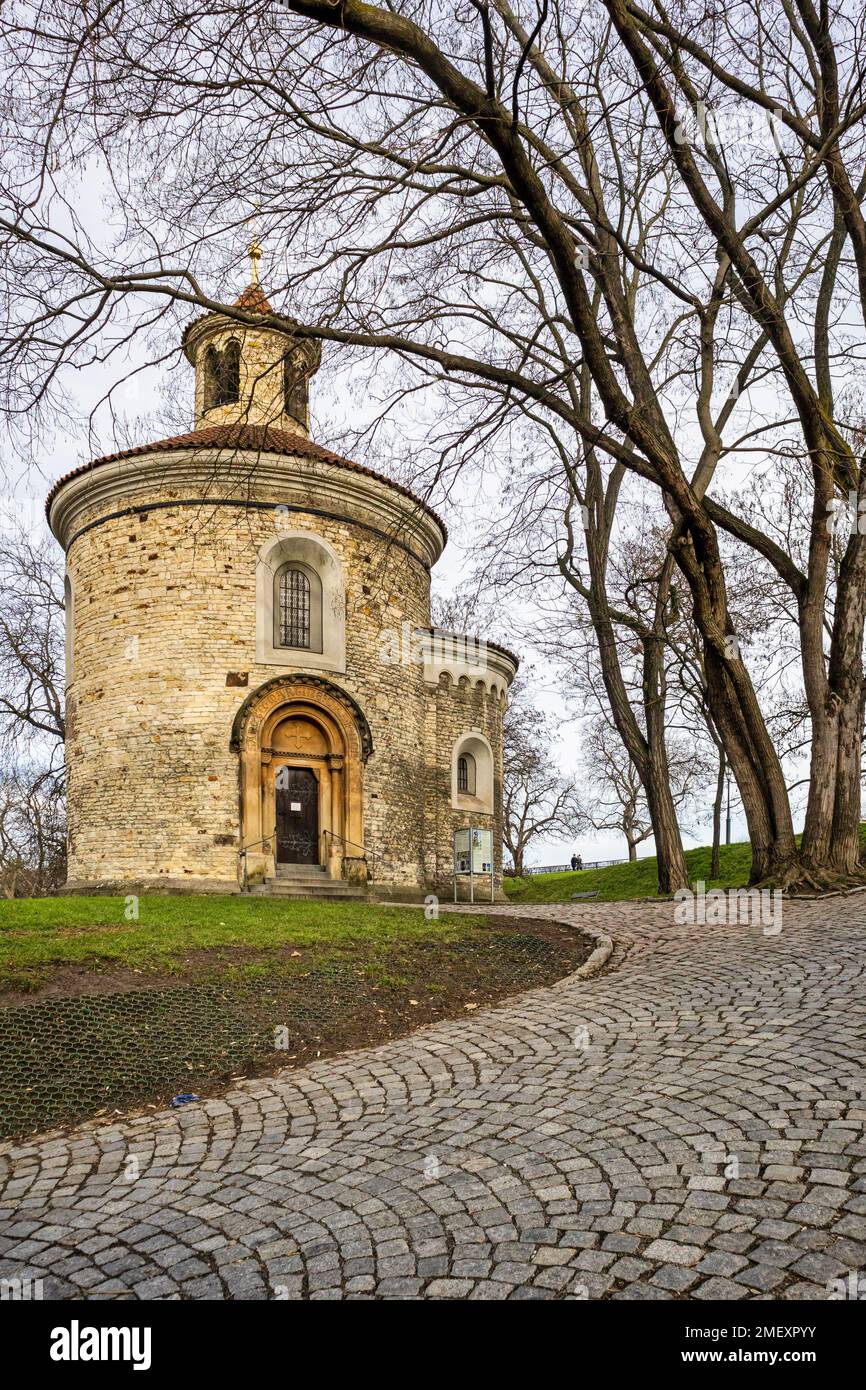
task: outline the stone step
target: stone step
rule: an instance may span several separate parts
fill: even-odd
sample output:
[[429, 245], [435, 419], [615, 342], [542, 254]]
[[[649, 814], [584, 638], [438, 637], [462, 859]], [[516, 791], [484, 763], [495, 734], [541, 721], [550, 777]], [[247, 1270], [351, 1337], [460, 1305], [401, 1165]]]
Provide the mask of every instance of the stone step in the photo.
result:
[[288, 882], [284, 880], [267, 879], [264, 884], [258, 885], [249, 891], [253, 894], [259, 896], [303, 899], [330, 900], [345, 899], [362, 900], [366, 898], [366, 893], [363, 887], [336, 880], [325, 880], [321, 882]]
[[280, 879], [294, 879], [321, 878], [326, 876], [327, 872], [326, 867], [320, 864], [281, 864], [276, 866], [276, 877]]

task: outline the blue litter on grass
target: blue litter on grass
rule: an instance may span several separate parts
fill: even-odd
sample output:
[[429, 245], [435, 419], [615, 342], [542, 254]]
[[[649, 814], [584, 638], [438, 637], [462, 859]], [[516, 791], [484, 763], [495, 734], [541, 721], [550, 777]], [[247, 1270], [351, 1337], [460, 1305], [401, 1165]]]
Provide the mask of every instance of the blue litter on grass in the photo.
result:
[[178, 1108], [189, 1103], [197, 1102], [201, 1099], [197, 1094], [189, 1093], [176, 1095], [170, 1102], [172, 1108]]

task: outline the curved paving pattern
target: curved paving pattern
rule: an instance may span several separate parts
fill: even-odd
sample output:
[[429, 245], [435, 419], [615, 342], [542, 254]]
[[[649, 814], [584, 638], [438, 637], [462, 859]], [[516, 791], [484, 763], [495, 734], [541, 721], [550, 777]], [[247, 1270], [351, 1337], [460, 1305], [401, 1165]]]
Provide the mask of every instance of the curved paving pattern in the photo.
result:
[[612, 934], [617, 948], [604, 974], [528, 993], [498, 1008], [430, 1028], [391, 1044], [256, 1081], [192, 1108], [88, 1125], [0, 1150], [0, 1278], [43, 1278], [44, 1297], [233, 1298], [828, 1298], [836, 1280], [866, 1279], [866, 992], [866, 894], [814, 903], [785, 904], [782, 935], [764, 936], [759, 926], [676, 927], [669, 904], [640, 904], [512, 909], [594, 925]]

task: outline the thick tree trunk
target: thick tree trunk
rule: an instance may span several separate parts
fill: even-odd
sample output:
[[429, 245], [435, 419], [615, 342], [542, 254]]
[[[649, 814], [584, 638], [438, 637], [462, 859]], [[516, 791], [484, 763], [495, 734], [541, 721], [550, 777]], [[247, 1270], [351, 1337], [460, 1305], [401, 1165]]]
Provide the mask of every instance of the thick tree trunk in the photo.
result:
[[726, 761], [724, 750], [719, 747], [718, 754], [718, 770], [716, 790], [713, 806], [711, 863], [710, 864], [710, 880], [717, 880], [720, 876], [721, 813], [725, 787]]
[[861, 811], [861, 754], [864, 718], [864, 697], [862, 687], [858, 699], [842, 710], [840, 714], [837, 743], [837, 775], [830, 862], [831, 867], [838, 873], [846, 875], [859, 875], [861, 870], [859, 826]]
[[801, 857], [808, 871], [821, 873], [829, 865], [831, 855], [837, 772], [837, 720], [833, 712], [822, 712], [818, 718], [812, 718], [809, 792], [801, 848]]
[[848, 877], [861, 875], [859, 832], [861, 809], [861, 753], [864, 719], [863, 690], [852, 695], [844, 707], [833, 703], [829, 712], [813, 732], [809, 796], [800, 854], [805, 868], [816, 884], [825, 883], [838, 876]]
[[662, 611], [667, 602], [669, 583], [663, 582], [657, 597], [655, 630], [653, 636], [643, 641], [643, 696], [647, 732], [646, 745], [647, 749], [644, 767], [638, 768], [644, 787], [654, 834], [657, 860], [659, 893], [669, 894], [688, 886], [689, 878], [671, 787], [665, 733], [666, 690], [664, 672], [664, 641], [659, 629], [662, 619]]
[[[835, 878], [861, 876], [859, 833], [861, 797], [861, 755], [864, 720], [864, 688], [862, 664], [863, 633], [866, 616], [866, 537], [856, 532], [849, 541], [839, 575], [827, 673], [825, 678], [823, 652], [815, 645], [802, 644], [804, 678], [812, 717], [812, 749], [809, 796], [800, 853], [806, 870], [819, 886]], [[801, 616], [801, 628], [807, 628], [807, 614]]]
[[658, 890], [660, 894], [670, 894], [681, 888], [687, 887], [689, 880], [680, 831], [670, 787], [666, 755], [662, 762], [657, 749], [650, 748], [642, 780], [646, 794], [656, 849], [658, 876]]
[[747, 822], [752, 851], [750, 883], [754, 884], [769, 879], [786, 880], [795, 874], [799, 863], [787, 791], [777, 755], [771, 744], [768, 753], [766, 745], [769, 741], [763, 717], [738, 699], [722, 663], [708, 645], [705, 649], [709, 706], [737, 784]]
[[747, 821], [753, 856], [750, 877], [751, 884], [770, 879], [786, 882], [797, 875], [799, 861], [788, 794], [782, 767], [742, 657], [728, 609], [725, 584], [714, 527], [708, 517], [695, 513], [690, 530], [681, 527], [672, 549], [692, 594], [694, 619], [702, 639], [707, 704], [737, 783]]
[[647, 736], [640, 728], [631, 705], [622, 675], [615, 634], [603, 588], [598, 556], [590, 560], [593, 577], [589, 606], [598, 645], [603, 680], [614, 722], [644, 787], [656, 847], [659, 893], [666, 895], [688, 886], [688, 876], [671, 788], [664, 736], [665, 692], [659, 676], [659, 664], [663, 659], [663, 645], [655, 639], [650, 643], [644, 640], [643, 686]]

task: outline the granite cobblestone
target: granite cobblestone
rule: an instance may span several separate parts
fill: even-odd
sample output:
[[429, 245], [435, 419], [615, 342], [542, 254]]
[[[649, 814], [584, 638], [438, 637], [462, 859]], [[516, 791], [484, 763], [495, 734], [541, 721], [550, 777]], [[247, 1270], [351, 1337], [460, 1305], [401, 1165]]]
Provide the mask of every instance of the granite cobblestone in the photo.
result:
[[[236, 1299], [822, 1299], [866, 1266], [866, 894], [784, 903], [782, 934], [766, 938], [757, 926], [677, 927], [670, 904], [553, 905], [495, 910], [585, 924], [614, 938], [614, 953], [604, 971], [590, 979], [574, 977], [379, 1047], [248, 1082], [182, 1111], [134, 1114], [0, 1146], [0, 1278], [42, 1277], [47, 1298]], [[129, 1154], [138, 1156], [139, 1178], [126, 1177]]]

